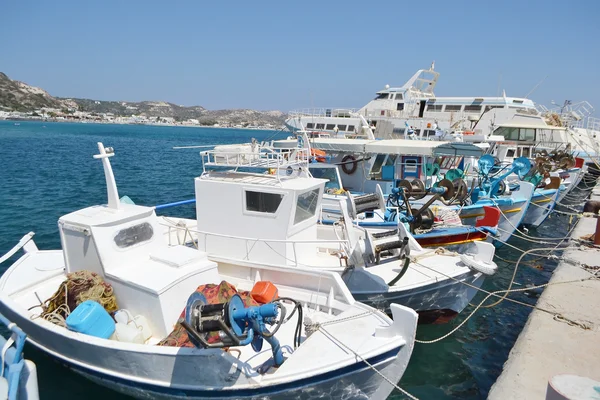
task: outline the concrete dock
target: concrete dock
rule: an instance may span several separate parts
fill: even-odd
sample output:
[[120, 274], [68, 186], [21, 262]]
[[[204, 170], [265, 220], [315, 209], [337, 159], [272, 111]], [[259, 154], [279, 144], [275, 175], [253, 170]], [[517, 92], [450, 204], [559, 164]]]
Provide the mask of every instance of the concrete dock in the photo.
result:
[[[552, 284], [545, 288], [537, 303], [539, 307], [559, 313], [570, 321], [576, 321], [575, 325], [556, 319], [550, 314], [537, 310], [531, 313], [525, 326], [511, 351], [502, 373], [489, 392], [489, 399], [495, 400], [516, 399], [545, 399], [548, 383], [553, 376], [561, 374], [572, 374], [600, 381], [600, 280], [596, 279], [574, 283], [558, 284], [553, 283], [589, 278], [592, 274], [581, 267], [561, 260], [550, 281]], [[592, 266], [600, 266], [600, 250], [573, 245], [565, 252], [564, 257]], [[596, 218], [581, 218], [572, 235], [575, 239], [595, 232]], [[593, 200], [600, 200], [600, 196], [594, 189]]]

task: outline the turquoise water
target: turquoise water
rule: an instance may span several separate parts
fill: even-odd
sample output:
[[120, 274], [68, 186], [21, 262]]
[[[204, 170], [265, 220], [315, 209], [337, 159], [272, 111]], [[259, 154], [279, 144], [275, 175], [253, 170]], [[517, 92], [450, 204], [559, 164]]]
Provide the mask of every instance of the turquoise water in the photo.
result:
[[[100, 162], [91, 157], [98, 152], [96, 143], [100, 141], [115, 149], [116, 156], [111, 159], [120, 195], [128, 195], [136, 204], [155, 205], [194, 197], [193, 179], [202, 172], [198, 150], [173, 150], [172, 146], [250, 142], [253, 137], [261, 141], [276, 133], [268, 131], [200, 128], [22, 122], [17, 127], [11, 121], [0, 121], [0, 232], [0, 255], [4, 254], [27, 232], [36, 231], [35, 241], [40, 249], [55, 249], [60, 247], [57, 225], [58, 217], [74, 210], [106, 201], [104, 176]], [[528, 308], [505, 302], [495, 308], [479, 311], [455, 334], [437, 344], [417, 344], [407, 371], [399, 384], [420, 399], [481, 399], [487, 396], [530, 312]], [[37, 363], [41, 399], [107, 399], [125, 399], [121, 395], [91, 383], [68, 370], [31, 346], [26, 346], [26, 357]], [[541, 270], [526, 266], [519, 269], [516, 281], [522, 284], [547, 282], [554, 265], [548, 262]], [[568, 231], [568, 219], [554, 215], [533, 235], [548, 237], [563, 237]], [[419, 327], [417, 338], [425, 340], [436, 338], [448, 332], [469, 314], [469, 308], [450, 324]], [[486, 290], [506, 289], [512, 275], [512, 266], [499, 260], [500, 272], [483, 284]], [[519, 255], [505, 247], [496, 252], [505, 259], [516, 259]], [[193, 218], [195, 208], [192, 204], [176, 211]], [[511, 239], [511, 244], [528, 249], [531, 243]], [[536, 300], [519, 293], [514, 298], [532, 304]], [[0, 271], [4, 272], [11, 263], [4, 263]], [[401, 394], [393, 394], [392, 398], [402, 399]], [[279, 133], [278, 137], [283, 138], [287, 133]]]

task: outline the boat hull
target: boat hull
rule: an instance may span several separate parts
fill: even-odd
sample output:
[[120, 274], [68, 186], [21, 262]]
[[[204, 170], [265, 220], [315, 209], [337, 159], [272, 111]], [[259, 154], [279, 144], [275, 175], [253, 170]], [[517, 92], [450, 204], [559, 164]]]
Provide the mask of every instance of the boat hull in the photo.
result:
[[[321, 374], [280, 384], [264, 385], [257, 384], [239, 389], [224, 387], [215, 387], [214, 382], [223, 381], [222, 376], [228, 374], [231, 387], [245, 374], [238, 369], [236, 374], [230, 372], [231, 362], [225, 360], [226, 352], [216, 348], [211, 355], [200, 356], [197, 349], [158, 348], [163, 352], [156, 352], [156, 346], [139, 345], [140, 350], [130, 351], [107, 346], [99, 349], [81, 333], [82, 339], [77, 341], [69, 340], [63, 335], [23, 316], [1, 301], [0, 312], [12, 319], [27, 332], [29, 342], [75, 372], [96, 383], [127, 395], [142, 399], [248, 399], [329, 398], [376, 398], [385, 399], [392, 389], [390, 384], [362, 360], [342, 368]], [[366, 361], [387, 377], [396, 379], [404, 373], [413, 345], [407, 344], [369, 358]], [[228, 371], [221, 369], [225, 364], [229, 364]]]
[[485, 278], [482, 273], [471, 271], [459, 276], [412, 289], [397, 291], [391, 290], [385, 293], [363, 292], [350, 288], [355, 299], [379, 309], [389, 309], [391, 303], [396, 303], [414, 309], [419, 315], [419, 324], [443, 323], [454, 317], [463, 310], [477, 293]]
[[541, 190], [535, 192], [525, 215], [523, 219], [522, 224], [527, 226], [536, 228], [542, 224], [547, 218], [554, 208], [561, 191], [560, 189], [553, 189], [551, 190]]

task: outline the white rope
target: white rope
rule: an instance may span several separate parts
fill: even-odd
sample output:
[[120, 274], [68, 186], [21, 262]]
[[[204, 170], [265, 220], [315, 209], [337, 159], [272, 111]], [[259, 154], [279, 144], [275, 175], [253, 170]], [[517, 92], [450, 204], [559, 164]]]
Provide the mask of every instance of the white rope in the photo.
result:
[[319, 326], [319, 330], [327, 337], [331, 340], [337, 343], [351, 352], [358, 358], [371, 368], [375, 372], [379, 375], [387, 382], [398, 390], [406, 396], [413, 400], [418, 400], [418, 398], [412, 395], [392, 381], [377, 369], [363, 357], [351, 348], [345, 344], [340, 340], [336, 338], [322, 326]]

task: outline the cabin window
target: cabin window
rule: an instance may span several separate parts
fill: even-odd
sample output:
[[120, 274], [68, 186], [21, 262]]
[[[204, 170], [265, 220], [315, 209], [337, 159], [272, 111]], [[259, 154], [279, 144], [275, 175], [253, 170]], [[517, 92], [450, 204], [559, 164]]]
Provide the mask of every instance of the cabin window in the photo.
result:
[[352, 132], [355, 130], [355, 129], [354, 125], [348, 125], [348, 127], [347, 131]]
[[402, 93], [398, 93], [395, 95], [395, 99], [398, 100], [402, 100], [403, 98], [403, 97]]
[[142, 242], [150, 240], [153, 236], [153, 229], [151, 224], [147, 222], [143, 222], [145, 223], [138, 224], [125, 229], [120, 230], [114, 238], [115, 244], [120, 248], [126, 248]]
[[335, 124], [327, 124], [325, 129], [328, 130], [333, 130], [335, 126]]
[[325, 125], [321, 123], [319, 123], [316, 125], [316, 129], [324, 129], [324, 127]]
[[427, 111], [440, 112], [442, 111], [443, 105], [439, 104], [429, 104], [427, 108]]
[[481, 111], [482, 107], [481, 105], [467, 105], [464, 107], [464, 111], [467, 112], [477, 112], [477, 113]]
[[252, 191], [245, 191], [246, 199], [246, 210], [249, 211], [274, 214], [277, 210], [282, 201], [284, 195], [275, 193], [267, 193]]
[[393, 133], [396, 134], [404, 135], [406, 130], [404, 129], [406, 128], [393, 128]]
[[313, 129], [314, 127], [314, 123], [308, 123], [306, 127], [308, 129]]
[[522, 153], [521, 156], [526, 157], [530, 157], [530, 148], [528, 147], [526, 147], [522, 149]]
[[370, 179], [377, 180], [383, 180], [383, 166], [394, 166], [397, 156], [393, 155], [379, 154], [377, 156], [370, 173]]
[[338, 190], [342, 188], [338, 179], [337, 170], [336, 168], [332, 168], [320, 167], [316, 166], [318, 167], [310, 168], [311, 175], [315, 178], [323, 179], [327, 179], [329, 181], [325, 185], [325, 189]]
[[338, 129], [341, 131], [346, 131], [346, 125], [338, 125]]
[[397, 103], [397, 111], [402, 111], [404, 108], [404, 103]]
[[316, 210], [319, 197], [319, 188], [312, 190], [298, 195], [298, 197], [295, 215], [294, 224], [297, 224], [315, 215]]
[[535, 129], [522, 129], [521, 127], [520, 132], [520, 140], [529, 141], [534, 141], [535, 139]]
[[519, 104], [523, 104], [523, 100], [513, 100], [512, 103]]
[[445, 110], [447, 112], [458, 112], [460, 111], [462, 106], [460, 105], [446, 105]]
[[377, 94], [376, 98], [374, 99], [377, 100], [381, 100], [388, 99], [389, 95], [389, 93], [380, 93], [382, 94]]
[[508, 149], [506, 155], [506, 157], [514, 157], [515, 153], [515, 149]]

